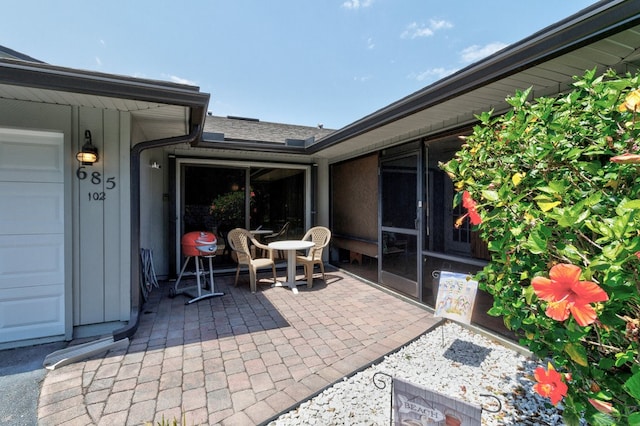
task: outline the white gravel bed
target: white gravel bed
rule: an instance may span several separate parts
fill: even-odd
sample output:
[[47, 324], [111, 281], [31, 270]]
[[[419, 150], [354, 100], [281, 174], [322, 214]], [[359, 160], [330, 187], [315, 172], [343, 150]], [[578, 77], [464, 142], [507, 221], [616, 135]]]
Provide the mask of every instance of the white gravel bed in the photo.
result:
[[[391, 379], [378, 374], [376, 383], [386, 382], [384, 389], [379, 389], [373, 382], [374, 373], [380, 372], [455, 398], [483, 407], [482, 425], [562, 425], [561, 411], [539, 396], [531, 389], [534, 383], [533, 370], [541, 364], [502, 344], [452, 322], [447, 322], [413, 342], [388, 356], [382, 361], [338, 383], [291, 411], [271, 422], [268, 426], [307, 425], [329, 426], [334, 425], [362, 426], [367, 425], [390, 425], [391, 411]], [[481, 394], [495, 395], [500, 401], [503, 408], [497, 413], [492, 413], [497, 407], [496, 399], [481, 396]]]

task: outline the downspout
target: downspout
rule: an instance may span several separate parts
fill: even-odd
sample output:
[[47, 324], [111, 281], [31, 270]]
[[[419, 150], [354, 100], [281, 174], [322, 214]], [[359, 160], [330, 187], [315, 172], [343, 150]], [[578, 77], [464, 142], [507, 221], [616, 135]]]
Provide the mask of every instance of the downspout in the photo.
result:
[[140, 157], [142, 151], [149, 149], [185, 143], [191, 144], [197, 141], [203, 126], [199, 124], [192, 127], [191, 132], [187, 135], [141, 142], [137, 144], [132, 148], [130, 156], [131, 192], [131, 272], [130, 280], [131, 284], [131, 295], [130, 318], [126, 326], [113, 331], [113, 339], [116, 341], [130, 337], [136, 332], [139, 324], [139, 313], [141, 309], [140, 296], [140, 263], [139, 259], [140, 247]]

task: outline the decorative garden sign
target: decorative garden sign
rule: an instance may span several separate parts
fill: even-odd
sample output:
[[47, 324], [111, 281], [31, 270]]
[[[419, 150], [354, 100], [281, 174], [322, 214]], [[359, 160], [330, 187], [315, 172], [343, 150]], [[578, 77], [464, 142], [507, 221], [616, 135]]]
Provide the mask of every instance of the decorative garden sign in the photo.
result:
[[481, 407], [420, 387], [400, 379], [393, 378], [393, 411], [394, 425], [401, 426], [443, 425], [450, 426], [471, 426], [480, 425], [482, 411]]
[[443, 270], [440, 274], [439, 283], [436, 301], [435, 315], [468, 324], [470, 323], [477, 291], [478, 282], [471, 279], [470, 275], [451, 272]]

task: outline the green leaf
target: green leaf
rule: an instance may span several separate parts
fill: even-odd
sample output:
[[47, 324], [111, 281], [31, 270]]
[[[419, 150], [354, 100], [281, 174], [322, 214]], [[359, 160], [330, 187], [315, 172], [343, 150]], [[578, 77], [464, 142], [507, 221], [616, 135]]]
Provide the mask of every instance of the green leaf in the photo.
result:
[[[575, 261], [580, 261], [581, 259], [580, 252], [574, 245], [570, 244], [567, 244], [559, 251], [568, 258]], [[560, 246], [557, 247], [560, 248]]]
[[595, 426], [605, 426], [616, 425], [618, 424], [614, 418], [606, 414], [598, 412], [591, 416], [591, 418], [589, 424]]
[[635, 412], [637, 413], [630, 414], [627, 420], [628, 420], [628, 422], [629, 426], [640, 426], [640, 412]]
[[524, 288], [523, 293], [525, 297], [527, 304], [531, 305], [533, 298], [533, 297], [535, 294], [534, 290], [532, 286], [528, 286]]
[[633, 230], [634, 225], [633, 222], [633, 217], [635, 216], [635, 212], [632, 210], [630, 210], [625, 213], [620, 215], [614, 222], [613, 230], [616, 237], [621, 238], [630, 230]]
[[550, 195], [557, 195], [558, 193], [558, 191], [554, 188], [550, 186], [541, 186], [536, 189]]
[[583, 346], [577, 344], [569, 343], [564, 346], [564, 350], [571, 358], [575, 362], [580, 365], [584, 367], [588, 366], [587, 354]]
[[608, 358], [601, 358], [598, 364], [599, 367], [604, 370], [607, 370], [611, 368], [615, 365], [615, 363], [612, 359]]
[[624, 200], [620, 203], [619, 207], [622, 209], [636, 209], [634, 210], [640, 209], [640, 200], [636, 199], [637, 200]]
[[487, 311], [487, 313], [488, 315], [493, 316], [495, 317], [500, 316], [504, 313], [504, 309], [500, 307], [495, 307], [495, 306], [491, 308]]
[[536, 254], [541, 254], [546, 252], [547, 248], [547, 242], [545, 238], [536, 233], [532, 233], [527, 240], [525, 246], [531, 253]]
[[488, 201], [492, 202], [497, 201], [499, 200], [499, 196], [497, 191], [491, 190], [483, 190], [482, 193], [482, 197]]
[[627, 392], [637, 400], [640, 400], [640, 373], [636, 373], [631, 377], [624, 383], [624, 387]]
[[623, 249], [623, 247], [618, 243], [613, 243], [606, 246], [602, 248], [602, 253], [607, 259], [612, 260], [616, 259], [619, 254]]
[[548, 186], [543, 187], [539, 187], [538, 189], [549, 194], [556, 195], [561, 195], [565, 193], [566, 189], [566, 184], [562, 181], [552, 181], [548, 183]]
[[594, 206], [599, 203], [602, 199], [602, 194], [601, 192], [598, 192], [590, 194], [586, 202], [588, 206]]
[[563, 417], [564, 423], [568, 426], [580, 426], [581, 422], [581, 418], [572, 410], [565, 410], [563, 413]]

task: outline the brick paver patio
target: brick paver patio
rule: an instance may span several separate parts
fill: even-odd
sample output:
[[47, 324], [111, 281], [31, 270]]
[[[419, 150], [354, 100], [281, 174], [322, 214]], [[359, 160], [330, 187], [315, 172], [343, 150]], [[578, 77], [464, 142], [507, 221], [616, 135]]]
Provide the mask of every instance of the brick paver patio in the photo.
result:
[[350, 375], [409, 342], [433, 327], [438, 321], [429, 311], [341, 272], [328, 270], [326, 283], [316, 278], [312, 290], [300, 285], [297, 295], [286, 287], [271, 288], [263, 273], [257, 294], [249, 293], [248, 275], [241, 276], [238, 287], [233, 287], [233, 276], [216, 277], [216, 290], [226, 294], [186, 305], [187, 296], [168, 297], [171, 284], [166, 282], [152, 292], [142, 311], [140, 324], [128, 347], [48, 372], [43, 383], [38, 408], [39, 425], [138, 425], [176, 419], [190, 425], [254, 425], [264, 423], [346, 376]]

